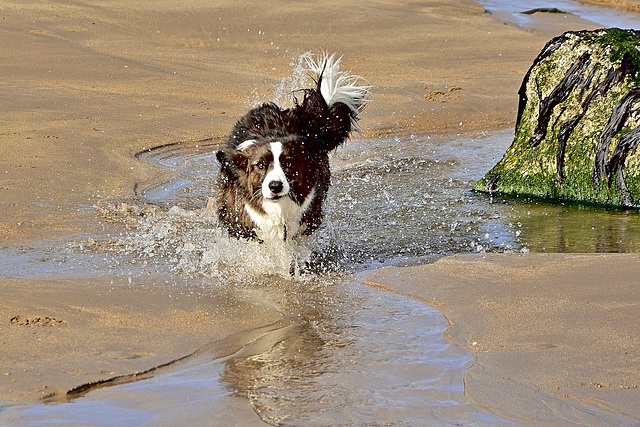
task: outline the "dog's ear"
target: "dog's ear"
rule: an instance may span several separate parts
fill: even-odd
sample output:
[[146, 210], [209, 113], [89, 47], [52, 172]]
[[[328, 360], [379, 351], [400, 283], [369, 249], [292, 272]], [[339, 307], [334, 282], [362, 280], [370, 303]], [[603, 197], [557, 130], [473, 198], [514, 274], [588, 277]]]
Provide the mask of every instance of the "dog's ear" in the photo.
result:
[[216, 159], [220, 162], [222, 171], [227, 173], [226, 174], [230, 177], [236, 180], [240, 177], [241, 174], [246, 173], [248, 162], [248, 157], [241, 151], [230, 149], [222, 149], [216, 152]]

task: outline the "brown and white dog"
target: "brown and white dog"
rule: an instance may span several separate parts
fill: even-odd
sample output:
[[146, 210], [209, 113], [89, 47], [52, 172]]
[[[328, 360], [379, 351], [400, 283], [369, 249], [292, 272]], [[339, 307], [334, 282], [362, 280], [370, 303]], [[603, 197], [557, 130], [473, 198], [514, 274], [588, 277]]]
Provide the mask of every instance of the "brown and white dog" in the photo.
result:
[[316, 87], [302, 90], [304, 97], [301, 104], [296, 98], [294, 108], [283, 109], [273, 103], [266, 103], [250, 111], [238, 121], [222, 149], [216, 153], [221, 166], [217, 199], [219, 220], [231, 236], [262, 241], [277, 239], [282, 241], [310, 234], [320, 226], [323, 218], [323, 203], [330, 185], [329, 153], [343, 143], [353, 131], [361, 131], [358, 123], [359, 115], [366, 103], [369, 87], [356, 85], [360, 78], [341, 71], [339, 66], [340, 60], [325, 56], [317, 63], [307, 57], [308, 70], [315, 75]]

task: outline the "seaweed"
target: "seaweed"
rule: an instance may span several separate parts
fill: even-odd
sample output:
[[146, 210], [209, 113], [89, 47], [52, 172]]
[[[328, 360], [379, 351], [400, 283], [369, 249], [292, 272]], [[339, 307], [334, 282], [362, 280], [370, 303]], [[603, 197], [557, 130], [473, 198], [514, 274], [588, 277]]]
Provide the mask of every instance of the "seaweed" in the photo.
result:
[[522, 14], [531, 15], [535, 14], [536, 13], [542, 13], [563, 14], [571, 14], [571, 13], [563, 11], [557, 8], [553, 7], [554, 8], [537, 8], [521, 12]]
[[640, 144], [640, 85], [638, 79], [640, 64], [640, 32], [615, 29], [567, 32], [549, 41], [536, 58], [526, 74], [520, 88], [516, 132], [513, 142], [500, 161], [474, 186], [474, 190], [502, 194], [521, 195], [563, 200], [577, 200], [590, 203], [615, 205], [629, 207], [640, 203], [640, 159], [635, 155]]

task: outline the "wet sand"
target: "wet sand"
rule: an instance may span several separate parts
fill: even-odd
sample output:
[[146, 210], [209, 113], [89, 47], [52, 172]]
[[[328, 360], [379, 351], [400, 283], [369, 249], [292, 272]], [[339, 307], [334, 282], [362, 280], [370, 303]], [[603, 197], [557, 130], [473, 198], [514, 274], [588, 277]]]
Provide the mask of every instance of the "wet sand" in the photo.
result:
[[[91, 207], [101, 199], [131, 196], [136, 183], [151, 178], [157, 171], [133, 157], [139, 150], [178, 141], [223, 138], [240, 115], [257, 102], [273, 100], [282, 79], [291, 76], [292, 63], [301, 53], [323, 49], [344, 55], [343, 65], [366, 78], [375, 90], [363, 119], [364, 137], [394, 134], [472, 133], [514, 126], [517, 90], [528, 67], [549, 38], [566, 30], [593, 27], [574, 17], [536, 15], [534, 23], [523, 29], [499, 20], [474, 2], [438, 0], [426, 3], [348, 2], [328, 1], [316, 4], [208, 2], [92, 2], [63, 4], [56, 2], [3, 2], [0, 11], [2, 94], [0, 98], [0, 239], [2, 247], [28, 253], [113, 229]], [[0, 401], [33, 401], [47, 394], [61, 392], [91, 381], [144, 370], [196, 351], [201, 345], [239, 331], [268, 324], [281, 318], [277, 312], [264, 308], [253, 314], [250, 307], [226, 295], [211, 297], [200, 292], [170, 297], [174, 283], [184, 280], [160, 273], [129, 281], [127, 276], [58, 276], [50, 259], [49, 275], [0, 279], [0, 366]], [[587, 365], [596, 370], [626, 366], [627, 355], [616, 353], [604, 360], [582, 359], [581, 342], [572, 340], [571, 365], [553, 364], [537, 373], [548, 377], [533, 381], [528, 373], [533, 367], [525, 362], [527, 347], [512, 346], [508, 357], [496, 364], [485, 363], [486, 375], [467, 373], [467, 380], [510, 376], [516, 370], [527, 387], [550, 383], [561, 370], [567, 376]], [[455, 326], [470, 329], [482, 315], [451, 303], [443, 296], [446, 289], [451, 301], [469, 298], [465, 286], [450, 289], [434, 278], [430, 283], [451, 312], [461, 316]], [[527, 332], [531, 318], [516, 310], [506, 319], [485, 324], [483, 335], [502, 336], [517, 327]], [[633, 269], [634, 257], [600, 257], [600, 271], [614, 273], [619, 268]], [[584, 348], [600, 323], [591, 323], [580, 311], [577, 323]], [[436, 263], [443, 278], [459, 270], [468, 260], [453, 258]], [[563, 264], [568, 271], [574, 269], [570, 258], [530, 255], [541, 266]], [[617, 381], [595, 378], [617, 387], [598, 387], [634, 394], [636, 380]], [[529, 287], [519, 281], [497, 296], [519, 298]], [[602, 397], [607, 406], [627, 408], [615, 393]], [[511, 255], [494, 267], [508, 269], [524, 258]], [[536, 344], [561, 342], [538, 329]], [[565, 291], [574, 299], [582, 296], [581, 282], [568, 280], [576, 286]], [[630, 325], [610, 319], [612, 327], [622, 335]], [[580, 397], [575, 389], [563, 384], [568, 398]], [[558, 316], [570, 316], [567, 307], [556, 305]], [[498, 309], [488, 295], [485, 310]], [[482, 400], [468, 387], [469, 398], [490, 405]], [[601, 310], [599, 319], [607, 319], [614, 312]], [[631, 288], [626, 303], [635, 303]], [[400, 270], [410, 278], [416, 270]]]
[[[240, 298], [232, 293], [197, 285], [188, 281], [161, 275], [129, 277], [61, 277], [41, 279], [4, 279], [0, 281], [0, 292], [3, 300], [0, 306], [2, 346], [0, 352], [2, 363], [0, 370], [0, 400], [30, 401], [39, 398], [61, 401], [71, 398], [64, 393], [79, 386], [138, 373], [193, 355], [206, 343], [224, 340], [230, 332], [252, 329], [257, 325], [268, 325], [282, 320], [280, 313], [261, 302]], [[218, 349], [221, 355], [233, 353], [245, 342], [237, 343], [227, 340]]]
[[[616, 414], [624, 415], [635, 424], [640, 420], [640, 375], [637, 368], [640, 363], [637, 310], [640, 306], [640, 288], [636, 274], [640, 266], [640, 256], [636, 254], [509, 254], [459, 255], [442, 259], [431, 265], [404, 268], [388, 267], [375, 272], [368, 280], [371, 285], [385, 287], [433, 305], [441, 310], [449, 322], [448, 332], [451, 341], [467, 349], [474, 357], [474, 366], [465, 373], [465, 391], [467, 398], [512, 420], [554, 425], [568, 413], [568, 405], [583, 402]], [[602, 424], [577, 411], [571, 416], [587, 425]]]

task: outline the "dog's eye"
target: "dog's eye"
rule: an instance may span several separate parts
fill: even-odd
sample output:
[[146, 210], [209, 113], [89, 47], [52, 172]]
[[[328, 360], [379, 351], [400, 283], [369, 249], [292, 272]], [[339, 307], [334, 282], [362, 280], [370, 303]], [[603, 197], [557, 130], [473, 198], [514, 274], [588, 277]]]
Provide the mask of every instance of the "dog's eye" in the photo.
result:
[[288, 159], [285, 159], [282, 164], [283, 168], [290, 168], [294, 165], [293, 164], [292, 160]]
[[260, 161], [256, 163], [255, 166], [257, 169], [264, 170], [266, 167], [266, 162], [264, 161]]

